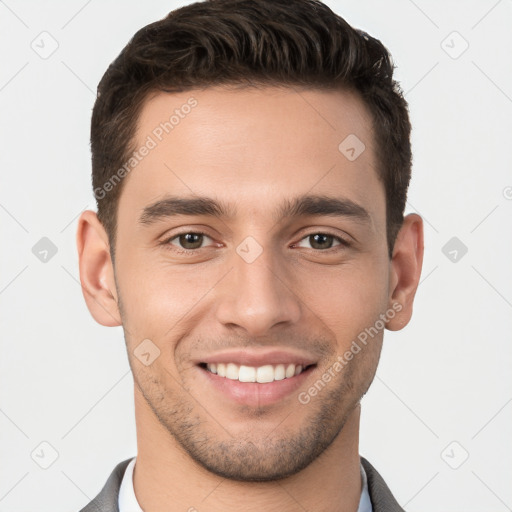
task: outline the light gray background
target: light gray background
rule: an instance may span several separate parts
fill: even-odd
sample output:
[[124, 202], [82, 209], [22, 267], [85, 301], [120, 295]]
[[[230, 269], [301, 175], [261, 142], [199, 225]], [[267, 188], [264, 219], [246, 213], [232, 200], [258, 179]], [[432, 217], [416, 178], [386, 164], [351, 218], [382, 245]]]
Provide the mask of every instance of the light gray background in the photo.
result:
[[[512, 388], [511, 384], [512, 342], [512, 142], [512, 1], [355, 0], [326, 2], [352, 24], [381, 39], [395, 57], [397, 73], [409, 103], [413, 127], [414, 170], [407, 211], [420, 213], [425, 220], [426, 254], [412, 322], [402, 333], [386, 333], [381, 361], [373, 386], [363, 401], [360, 453], [371, 461], [383, 475], [401, 505], [409, 511], [512, 511]], [[87, 312], [79, 284], [75, 237], [77, 216], [83, 209], [94, 207], [90, 181], [89, 127], [96, 86], [106, 68], [138, 28], [161, 17], [184, 2], [158, 1], [38, 1], [0, 0], [0, 106], [1, 152], [0, 220], [1, 224], [0, 279], [1, 350], [0, 363], [0, 512], [77, 510], [97, 494], [116, 463], [136, 454], [132, 380], [121, 329], [98, 326]], [[59, 251], [43, 263], [31, 250], [42, 237], [48, 237]], [[445, 255], [442, 248], [454, 236], [469, 249], [464, 256], [460, 252]], [[56, 51], [44, 60], [38, 53], [51, 50], [51, 36], [59, 43]], [[45, 470], [39, 466], [51, 463], [54, 449], [59, 458]], [[208, 510], [198, 498], [197, 510]]]

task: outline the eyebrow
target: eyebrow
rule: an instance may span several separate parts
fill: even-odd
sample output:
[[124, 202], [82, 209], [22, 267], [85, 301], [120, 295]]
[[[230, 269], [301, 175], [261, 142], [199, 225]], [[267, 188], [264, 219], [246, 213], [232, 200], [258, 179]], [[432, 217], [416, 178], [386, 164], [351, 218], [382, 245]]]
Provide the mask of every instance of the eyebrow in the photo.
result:
[[[185, 197], [167, 196], [145, 207], [139, 218], [139, 223], [143, 225], [150, 225], [161, 220], [177, 216], [210, 216], [228, 220], [236, 217], [236, 208], [223, 202], [209, 197], [199, 196]], [[349, 217], [359, 222], [370, 223], [371, 219], [370, 215], [364, 207], [346, 198], [338, 198], [322, 195], [303, 195], [298, 197], [285, 200], [274, 213], [274, 218], [276, 222], [288, 217], [315, 216]]]

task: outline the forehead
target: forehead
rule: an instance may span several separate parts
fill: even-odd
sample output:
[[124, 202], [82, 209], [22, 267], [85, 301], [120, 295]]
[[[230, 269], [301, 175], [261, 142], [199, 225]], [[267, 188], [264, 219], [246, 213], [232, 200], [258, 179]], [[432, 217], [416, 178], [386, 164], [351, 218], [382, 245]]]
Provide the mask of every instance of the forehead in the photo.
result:
[[377, 176], [371, 118], [364, 104], [355, 93], [344, 91], [326, 91], [276, 87], [236, 89], [214, 87], [177, 93], [155, 93], [146, 100], [139, 117], [134, 145], [139, 154], [136, 164], [129, 173], [120, 201], [120, 210], [123, 204], [138, 212], [148, 204], [167, 194], [208, 196], [222, 199], [226, 203], [246, 206], [236, 209], [237, 214], [259, 215], [272, 206], [282, 203], [283, 197], [293, 198], [311, 192], [349, 198], [359, 203], [366, 203], [371, 211], [384, 205], [383, 187]]

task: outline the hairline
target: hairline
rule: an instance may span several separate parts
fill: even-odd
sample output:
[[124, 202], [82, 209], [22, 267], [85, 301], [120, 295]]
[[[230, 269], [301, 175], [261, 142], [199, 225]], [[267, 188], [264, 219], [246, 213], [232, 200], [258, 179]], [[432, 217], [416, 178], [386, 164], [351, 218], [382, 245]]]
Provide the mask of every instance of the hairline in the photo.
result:
[[[161, 87], [154, 81], [138, 91], [136, 95], [129, 125], [130, 136], [126, 144], [126, 150], [123, 157], [124, 162], [137, 148], [137, 140], [143, 111], [149, 101], [162, 94], [177, 94], [195, 91], [218, 89], [234, 93], [251, 89], [259, 90], [274, 89], [328, 92], [344, 92], [356, 98], [359, 104], [358, 108], [363, 108], [365, 113], [369, 115], [370, 121], [370, 133], [372, 140], [373, 157], [378, 168], [382, 167], [383, 163], [378, 132], [376, 128], [378, 124], [372, 111], [360, 90], [354, 85], [343, 80], [337, 81], [302, 83], [304, 82], [257, 78], [253, 80], [244, 79], [212, 81], [204, 84], [199, 83], [188, 86], [181, 86], [171, 90]], [[115, 260], [115, 247], [117, 239], [117, 232], [119, 205], [125, 182], [129, 176], [125, 176], [116, 189], [114, 200], [113, 222], [107, 231], [109, 242], [111, 257], [113, 264]], [[385, 222], [387, 235], [386, 237], [389, 255], [391, 255], [388, 232], [393, 226], [388, 226], [388, 220], [389, 216], [386, 185], [383, 171], [374, 169], [385, 190]], [[104, 229], [108, 227], [102, 222]], [[393, 227], [398, 231], [397, 226]]]

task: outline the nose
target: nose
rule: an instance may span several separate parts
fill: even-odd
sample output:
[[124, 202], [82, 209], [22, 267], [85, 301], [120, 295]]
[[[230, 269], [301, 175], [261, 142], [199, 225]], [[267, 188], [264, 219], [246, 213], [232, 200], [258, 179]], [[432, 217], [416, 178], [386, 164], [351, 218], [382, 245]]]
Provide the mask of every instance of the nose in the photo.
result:
[[237, 327], [244, 330], [246, 335], [255, 337], [267, 334], [273, 327], [278, 326], [292, 325], [298, 322], [301, 316], [301, 302], [290, 281], [288, 272], [273, 259], [269, 251], [265, 251], [253, 262], [249, 263], [235, 253], [233, 260], [234, 267], [223, 282], [215, 301], [217, 320], [226, 327], [232, 329]]

